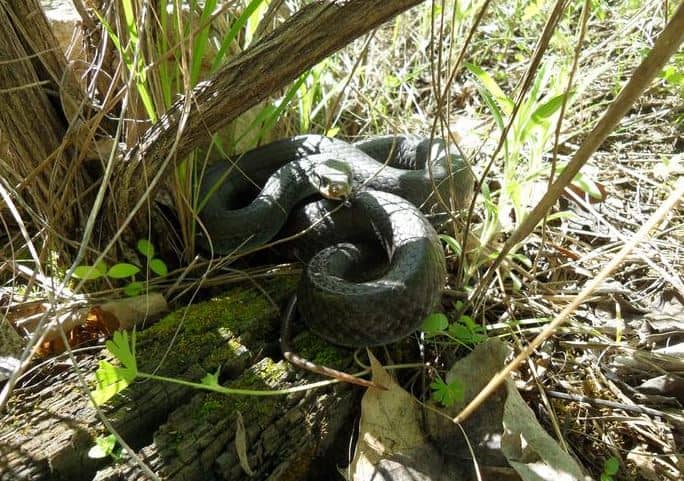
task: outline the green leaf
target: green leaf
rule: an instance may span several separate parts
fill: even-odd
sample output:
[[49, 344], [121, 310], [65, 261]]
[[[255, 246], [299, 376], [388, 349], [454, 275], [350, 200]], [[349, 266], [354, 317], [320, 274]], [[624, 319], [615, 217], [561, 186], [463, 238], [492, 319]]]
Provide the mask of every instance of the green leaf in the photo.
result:
[[453, 406], [458, 401], [462, 400], [464, 396], [464, 388], [461, 382], [457, 380], [455, 380], [448, 384], [438, 377], [431, 385], [433, 392], [433, 398], [446, 407]]
[[137, 363], [135, 357], [135, 342], [136, 336], [135, 331], [132, 331], [130, 343], [129, 343], [127, 330], [119, 330], [114, 332], [112, 339], [107, 341], [105, 344], [108, 350], [128, 369], [132, 372], [133, 377], [137, 376]]
[[476, 76], [478, 85], [480, 92], [488, 106], [497, 120], [497, 125], [501, 121], [500, 129], [503, 125], [502, 118], [502, 111], [507, 115], [511, 114], [515, 103], [505, 94], [491, 76], [480, 67], [466, 62], [466, 66], [471, 73]]
[[436, 334], [445, 330], [448, 326], [448, 319], [444, 314], [440, 313], [433, 313], [425, 318], [421, 326], [421, 330], [428, 334]]
[[560, 94], [553, 97], [547, 101], [543, 103], [533, 112], [532, 116], [536, 123], [540, 121], [540, 120], [548, 118], [559, 110], [566, 96], [565, 94]]
[[93, 280], [101, 277], [105, 274], [99, 269], [101, 268], [97, 265], [82, 265], [75, 268], [73, 273], [73, 277], [78, 279], [89, 280]]
[[222, 41], [219, 49], [215, 56], [211, 69], [212, 73], [222, 64], [231, 44], [240, 31], [264, 0], [252, 0], [244, 9], [238, 19], [233, 22], [231, 28]]
[[515, 254], [511, 254], [511, 258], [515, 260], [525, 266], [529, 268], [531, 268], [532, 264], [532, 262], [528, 257], [521, 253], [513, 253]]
[[117, 443], [116, 437], [112, 434], [106, 436], [100, 436], [95, 439], [95, 445], [91, 447], [88, 453], [88, 457], [92, 459], [101, 459], [113, 454], [115, 450]]
[[116, 367], [107, 361], [101, 360], [96, 374], [96, 389], [90, 393], [96, 405], [102, 405], [117, 394], [125, 389], [135, 378], [132, 374], [131, 370], [126, 368]]
[[158, 258], [154, 258], [149, 261], [149, 267], [153, 272], [159, 276], [164, 276], [168, 274], [168, 270], [167, 266], [164, 261]]
[[385, 87], [392, 89], [394, 89], [400, 87], [402, 82], [401, 81], [401, 80], [397, 77], [393, 75], [389, 74], [384, 77], [384, 83]]
[[488, 73], [478, 66], [474, 64], [467, 63], [466, 66], [477, 78], [482, 86], [494, 97], [498, 100], [503, 100], [509, 103], [513, 103]]
[[106, 347], [121, 363], [125, 367], [117, 367], [107, 361], [100, 360], [98, 369], [95, 374], [96, 380], [96, 389], [91, 394], [96, 405], [101, 405], [123, 390], [134, 381], [138, 374], [135, 356], [135, 331], [132, 332], [131, 340], [129, 345], [128, 335], [126, 331], [115, 331], [112, 340], [106, 341]]
[[460, 323], [454, 323], [450, 325], [448, 331], [451, 336], [461, 341], [467, 341], [469, 342], [471, 334], [472, 334], [467, 327]]
[[578, 173], [573, 179], [572, 183], [586, 193], [591, 197], [598, 200], [604, 199], [603, 198], [602, 192], [594, 181], [581, 173]]
[[669, 65], [662, 70], [659, 76], [662, 78], [668, 83], [674, 86], [680, 86], [684, 85], [684, 72], [679, 70], [673, 65]]
[[449, 235], [443, 234], [439, 236], [439, 237], [455, 254], [460, 256], [461, 252], [461, 246], [457, 239]]
[[614, 481], [614, 477], [605, 473], [602, 473], [600, 476], [600, 481]]
[[603, 472], [608, 475], [612, 476], [618, 473], [620, 465], [619, 460], [615, 457], [610, 457], [605, 461], [604, 468]]
[[123, 10], [128, 32], [132, 39], [132, 41], [136, 41], [137, 39], [136, 17], [133, 6], [130, 0], [122, 0], [122, 4]]
[[144, 288], [143, 282], [137, 281], [133, 281], [124, 287], [123, 291], [126, 296], [130, 297], [134, 297], [139, 295], [143, 292]]
[[520, 278], [515, 274], [511, 271], [508, 272], [508, 277], [511, 279], [513, 291], [516, 292], [520, 292], [520, 291], [522, 287], [522, 282]]
[[128, 263], [117, 263], [108, 270], [107, 275], [108, 276], [115, 279], [119, 279], [131, 277], [138, 273], [140, 270], [140, 268], [132, 264]]
[[459, 321], [450, 325], [448, 329], [448, 333], [462, 343], [466, 345], [475, 345], [484, 341], [486, 337], [484, 328], [473, 320], [469, 315], [462, 315]]
[[200, 380], [201, 384], [212, 387], [216, 387], [219, 386], [219, 385], [220, 366], [215, 373], [208, 373]]
[[155, 250], [153, 244], [149, 240], [145, 239], [140, 239], [137, 243], [137, 247], [138, 251], [142, 254], [148, 259], [154, 258]]
[[549, 214], [547, 217], [547, 221], [550, 221], [560, 219], [574, 219], [577, 217], [573, 212], [567, 211], [560, 211], [560, 212]]
[[325, 132], [325, 136], [330, 137], [334, 137], [339, 133], [340, 129], [340, 127], [332, 127]]
[[205, 0], [199, 21], [199, 24], [205, 26], [196, 34], [192, 51], [193, 53], [191, 61], [191, 86], [194, 87], [197, 83], [200, 77], [202, 63], [205, 58], [208, 41], [211, 28], [211, 18], [216, 6], [216, 0]]

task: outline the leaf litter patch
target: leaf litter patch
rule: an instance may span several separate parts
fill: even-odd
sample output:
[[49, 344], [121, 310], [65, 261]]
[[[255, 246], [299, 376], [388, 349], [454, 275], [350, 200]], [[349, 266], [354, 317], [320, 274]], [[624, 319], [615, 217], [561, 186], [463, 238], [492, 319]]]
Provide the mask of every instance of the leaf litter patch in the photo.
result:
[[449, 408], [444, 408], [433, 402], [422, 404], [397, 384], [372, 355], [373, 382], [386, 386], [387, 390], [369, 389], [363, 397], [358, 441], [354, 458], [344, 474], [348, 480], [359, 481], [447, 481], [472, 479], [476, 471], [486, 479], [521, 479], [525, 481], [563, 481], [590, 479], [571, 455], [564, 451], [537, 421], [533, 412], [525, 403], [511, 378], [460, 427], [450, 421], [484, 386], [502, 367], [510, 351], [502, 342], [493, 339], [476, 347], [470, 355], [455, 364], [446, 376], [447, 384], [458, 378], [464, 387], [464, 397]]

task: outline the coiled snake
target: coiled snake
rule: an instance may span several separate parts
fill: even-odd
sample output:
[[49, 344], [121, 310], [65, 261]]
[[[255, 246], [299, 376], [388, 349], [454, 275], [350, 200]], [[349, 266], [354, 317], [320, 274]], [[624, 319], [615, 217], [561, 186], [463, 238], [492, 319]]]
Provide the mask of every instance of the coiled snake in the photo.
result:
[[[472, 191], [473, 179], [460, 157], [448, 154], [442, 141], [410, 136], [385, 136], [354, 144], [316, 135], [305, 135], [277, 141], [247, 152], [233, 162], [213, 165], [204, 175], [199, 194], [206, 201], [199, 215], [206, 230], [197, 240], [204, 249], [221, 254], [240, 252], [268, 243], [282, 231], [286, 236], [307, 227], [307, 234], [296, 244], [295, 252], [308, 263], [298, 290], [300, 315], [314, 332], [336, 344], [355, 347], [385, 344], [409, 335], [439, 302], [446, 275], [444, 255], [434, 228], [421, 212], [430, 213], [454, 191], [456, 207], [463, 206]], [[322, 195], [329, 198], [347, 200], [341, 207], [339, 200], [320, 200]], [[245, 206], [244, 198], [254, 198]], [[448, 177], [456, 181], [449, 186]]]

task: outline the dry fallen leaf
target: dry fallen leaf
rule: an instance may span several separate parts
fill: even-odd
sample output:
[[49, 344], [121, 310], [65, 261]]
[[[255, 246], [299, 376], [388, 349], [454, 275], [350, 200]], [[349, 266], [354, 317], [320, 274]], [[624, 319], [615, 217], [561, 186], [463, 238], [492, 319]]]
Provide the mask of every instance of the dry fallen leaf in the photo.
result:
[[373, 381], [387, 387], [386, 391], [369, 389], [363, 397], [358, 441], [355, 456], [346, 473], [346, 478], [351, 481], [437, 481], [472, 479], [475, 471], [490, 479], [534, 481], [580, 481], [589, 478], [571, 456], [562, 450], [554, 440], [538, 423], [533, 413], [523, 401], [511, 379], [501, 388], [471, 417], [462, 425], [466, 439], [460, 427], [451, 421], [451, 417], [473, 398], [495, 373], [501, 369], [509, 352], [507, 347], [499, 340], [491, 340], [476, 347], [469, 356], [455, 364], [446, 377], [447, 384], [458, 378], [465, 389], [465, 398], [447, 410], [433, 402], [423, 413], [423, 408], [415, 398], [399, 386], [371, 355]]
[[369, 388], [362, 400], [362, 412], [359, 429], [359, 437], [354, 458], [346, 474], [347, 479], [355, 481], [442, 481], [462, 479], [456, 470], [457, 466], [451, 465], [445, 461], [423, 432], [421, 408], [416, 399], [398, 385], [371, 354], [370, 356], [374, 382], [387, 387], [387, 391]]
[[116, 329], [130, 329], [148, 319], [152, 317], [157, 317], [168, 310], [168, 306], [164, 297], [158, 293], [152, 293], [145, 295], [119, 299], [89, 308], [83, 308], [65, 313], [53, 325], [45, 335], [45, 341], [41, 347], [39, 354], [43, 356], [63, 352], [65, 348], [60, 331], [60, 327], [65, 330], [68, 342], [71, 347], [81, 346], [100, 342], [111, 335]]
[[243, 418], [241, 412], [237, 412], [236, 424], [235, 445], [239, 463], [245, 473], [249, 476], [254, 476], [255, 474], [249, 465], [249, 461], [247, 451], [247, 440], [246, 431]]
[[167, 311], [168, 307], [166, 300], [162, 294], [158, 293], [151, 293], [144, 295], [119, 299], [109, 302], [100, 305], [101, 310], [114, 316], [118, 321], [121, 329], [130, 329], [134, 326], [139, 324], [150, 317], [155, 317]]

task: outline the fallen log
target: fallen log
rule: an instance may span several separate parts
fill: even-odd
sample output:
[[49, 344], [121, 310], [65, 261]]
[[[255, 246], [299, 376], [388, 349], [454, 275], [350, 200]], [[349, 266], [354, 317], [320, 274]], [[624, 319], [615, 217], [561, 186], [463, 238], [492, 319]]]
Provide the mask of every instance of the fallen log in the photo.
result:
[[[252, 479], [305, 479], [314, 459], [329, 449], [340, 430], [352, 424], [348, 421], [359, 391], [346, 386], [333, 386], [274, 397], [223, 396], [168, 383], [145, 381], [134, 383], [105, 405], [102, 410], [115, 429], [161, 479], [245, 479], [245, 465], [249, 465], [255, 474]], [[315, 375], [305, 374], [279, 359], [278, 340], [280, 309], [295, 288], [291, 278], [266, 282], [262, 290], [252, 287], [237, 287], [214, 299], [178, 310], [137, 335], [136, 354], [139, 370], [197, 382], [205, 375], [221, 369], [220, 382], [226, 386], [264, 390], [283, 389], [319, 380]], [[147, 479], [141, 468], [126, 457], [118, 464], [112, 464], [112, 459], [92, 459], [87, 456], [97, 437], [108, 434], [79, 382], [76, 370], [66, 362], [51, 361], [23, 378], [0, 422], [0, 480], [99, 479]], [[327, 344], [304, 331], [295, 340], [296, 349], [312, 360], [343, 369], [351, 369], [351, 352]], [[93, 389], [97, 362], [108, 355], [102, 349], [75, 355], [89, 389]], [[247, 431], [243, 442], [238, 438], [237, 444], [245, 447], [242, 466], [236, 450], [236, 423], [240, 415]]]

